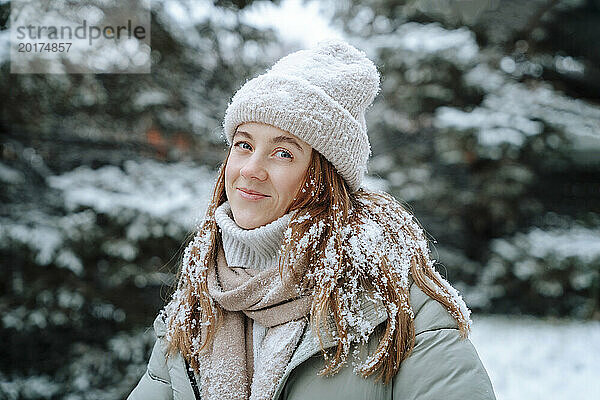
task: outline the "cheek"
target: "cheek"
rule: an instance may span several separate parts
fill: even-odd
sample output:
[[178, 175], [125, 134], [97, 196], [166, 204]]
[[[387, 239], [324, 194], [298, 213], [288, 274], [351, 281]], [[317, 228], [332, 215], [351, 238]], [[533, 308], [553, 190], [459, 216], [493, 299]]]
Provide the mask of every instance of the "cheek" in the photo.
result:
[[292, 174], [290, 173], [281, 176], [280, 182], [280, 186], [285, 192], [284, 196], [290, 199], [293, 198], [303, 181], [304, 175], [305, 174], [298, 172]]
[[239, 174], [239, 169], [236, 164], [235, 160], [231, 159], [231, 156], [227, 163], [225, 169], [225, 182], [226, 186], [228, 186], [236, 179]]

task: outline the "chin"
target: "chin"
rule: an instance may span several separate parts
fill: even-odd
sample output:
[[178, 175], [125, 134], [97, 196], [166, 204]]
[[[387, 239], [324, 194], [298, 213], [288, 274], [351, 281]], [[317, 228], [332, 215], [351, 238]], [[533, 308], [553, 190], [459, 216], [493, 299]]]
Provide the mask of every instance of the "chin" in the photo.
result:
[[241, 227], [245, 229], [253, 229], [259, 227], [268, 223], [267, 218], [263, 215], [253, 215], [252, 213], [248, 213], [240, 212], [242, 213], [237, 213], [238, 217], [236, 217], [236, 213], [234, 213], [234, 219], [237, 224]]
[[241, 221], [241, 223], [238, 223], [239, 226], [245, 229], [254, 229], [267, 224], [267, 222], [261, 221], [253, 221], [255, 220], [251, 221], [245, 222], [247, 221]]

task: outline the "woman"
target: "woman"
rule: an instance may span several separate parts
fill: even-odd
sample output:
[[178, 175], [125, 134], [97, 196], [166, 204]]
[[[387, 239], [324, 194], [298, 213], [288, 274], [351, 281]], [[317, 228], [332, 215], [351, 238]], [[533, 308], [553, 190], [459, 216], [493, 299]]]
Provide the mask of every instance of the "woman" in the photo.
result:
[[219, 174], [205, 220], [186, 248], [175, 293], [154, 322], [157, 339], [146, 372], [129, 398], [134, 399], [495, 399], [491, 383], [468, 336], [471, 324], [469, 311], [459, 294], [435, 271], [423, 232], [415, 218], [387, 193], [366, 191], [361, 185], [370, 151], [364, 114], [379, 91], [380, 78], [375, 66], [362, 52], [340, 40], [321, 41], [315, 48], [292, 53], [278, 61], [269, 71], [243, 84], [228, 106], [223, 125], [230, 150]]

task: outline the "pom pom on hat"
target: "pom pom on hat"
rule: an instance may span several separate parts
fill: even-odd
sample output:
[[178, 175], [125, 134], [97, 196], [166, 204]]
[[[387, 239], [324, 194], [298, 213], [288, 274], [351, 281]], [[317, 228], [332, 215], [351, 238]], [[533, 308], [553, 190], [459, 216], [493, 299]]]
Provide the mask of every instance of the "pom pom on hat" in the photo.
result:
[[352, 191], [358, 190], [367, 171], [367, 162], [371, 152], [364, 113], [379, 92], [380, 77], [376, 67], [362, 52], [340, 39], [330, 39], [319, 42], [314, 48], [294, 52], [282, 58], [263, 74], [246, 82], [235, 94], [228, 106], [223, 123], [224, 133], [230, 146], [237, 126], [245, 122], [260, 122], [272, 125], [291, 133], [309, 144], [331, 162], [338, 172], [346, 181]]

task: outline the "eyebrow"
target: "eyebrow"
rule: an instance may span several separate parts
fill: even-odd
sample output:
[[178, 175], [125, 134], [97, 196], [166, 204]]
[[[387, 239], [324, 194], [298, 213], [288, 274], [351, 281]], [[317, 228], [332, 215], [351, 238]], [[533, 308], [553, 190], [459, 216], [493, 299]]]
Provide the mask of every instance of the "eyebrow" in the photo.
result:
[[[282, 135], [275, 137], [271, 139], [271, 143], [275, 144], [285, 142], [285, 143], [289, 143], [294, 145], [303, 153], [305, 153], [303, 149], [294, 138], [288, 136]], [[234, 137], [238, 134], [242, 136], [246, 137], [253, 140], [253, 136], [249, 133], [245, 131], [243, 131], [237, 130], [234, 135]]]

